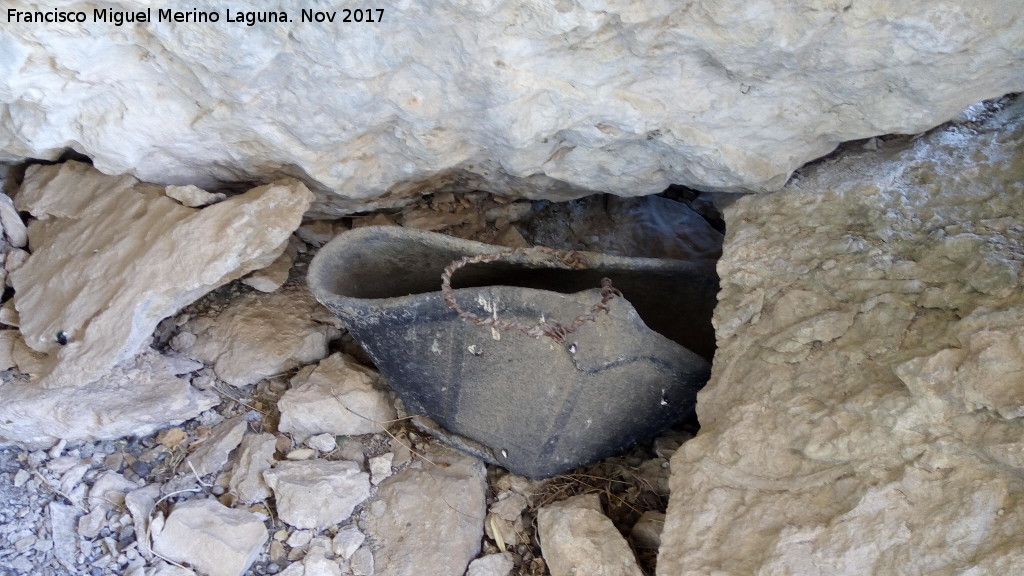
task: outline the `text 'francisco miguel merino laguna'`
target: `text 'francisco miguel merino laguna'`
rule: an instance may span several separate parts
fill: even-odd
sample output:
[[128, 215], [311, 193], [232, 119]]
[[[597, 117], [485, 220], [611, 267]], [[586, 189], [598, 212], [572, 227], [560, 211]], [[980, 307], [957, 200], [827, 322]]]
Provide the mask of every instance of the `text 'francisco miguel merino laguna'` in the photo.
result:
[[[110, 23], [119, 26], [130, 23], [168, 22], [181, 23], [216, 23], [222, 21], [221, 13], [217, 11], [204, 11], [194, 8], [190, 11], [159, 9], [155, 11], [151, 8], [135, 11], [120, 11], [103, 8], [92, 10], [92, 22]], [[306, 9], [301, 9], [300, 22], [380, 22], [383, 16], [383, 9], [342, 9], [340, 16], [337, 11], [321, 11]], [[46, 23], [83, 22], [90, 21], [86, 11], [68, 11], [56, 9], [46, 11], [27, 11], [12, 9], [7, 9], [7, 19], [9, 23]], [[240, 11], [225, 9], [223, 15], [223, 22], [245, 23], [248, 27], [260, 23], [292, 22], [292, 20], [286, 11]]]

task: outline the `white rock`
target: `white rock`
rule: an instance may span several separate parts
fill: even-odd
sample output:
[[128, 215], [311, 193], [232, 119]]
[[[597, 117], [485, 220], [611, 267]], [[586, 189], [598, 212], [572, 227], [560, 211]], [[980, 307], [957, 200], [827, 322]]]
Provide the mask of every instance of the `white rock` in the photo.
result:
[[327, 433], [323, 434], [318, 434], [310, 437], [306, 440], [306, 444], [311, 448], [325, 453], [333, 451], [337, 448], [337, 444], [336, 437], [332, 434]]
[[239, 415], [218, 424], [211, 430], [210, 435], [206, 438], [190, 453], [179, 467], [180, 471], [186, 473], [191, 472], [201, 477], [220, 471], [227, 463], [230, 452], [236, 448], [241, 442], [247, 426], [245, 415]]
[[225, 199], [227, 195], [220, 193], [210, 193], [195, 186], [190, 185], [186, 186], [172, 186], [166, 186], [165, 192], [167, 196], [176, 200], [188, 207], [196, 208], [219, 202]]
[[281, 462], [274, 468], [264, 472], [264, 478], [274, 493], [279, 517], [285, 522], [297, 528], [322, 529], [330, 525], [341, 523], [351, 515], [354, 508], [369, 496], [369, 475], [359, 471], [359, 466], [352, 462], [315, 460], [298, 462]]
[[610, 576], [641, 576], [642, 573], [628, 544], [609, 519], [601, 512], [600, 497], [596, 494], [584, 494], [542, 507], [537, 515], [539, 535], [544, 558], [553, 576], [570, 576], [578, 574], [598, 574]]
[[[498, 3], [414, 3], [384, 0], [371, 8], [379, 23], [341, 26], [297, 23], [308, 1], [280, 0], [272, 9], [287, 11], [292, 21], [248, 26], [179, 26], [173, 23], [118, 27], [88, 23], [45, 27], [13, 22], [6, 29], [1, 80], [0, 161], [58, 157], [70, 145], [108, 173], [132, 172], [147, 181], [208, 186], [223, 181], [267, 179], [280, 173], [301, 174], [339, 197], [325, 195], [318, 209], [329, 212], [372, 207], [365, 199], [388, 195], [377, 204], [443, 187], [563, 197], [597, 189], [626, 195], [660, 192], [671, 182], [701, 189], [776, 189], [795, 168], [832, 150], [838, 142], [891, 133], [917, 133], [948, 119], [978, 100], [1024, 89], [1018, 40], [1024, 35], [1024, 21], [1008, 16], [1006, 0], [978, 0], [968, 5], [917, 0], [894, 3], [793, 3], [782, 0], [735, 0], [698, 4], [661, 0], [646, 2], [553, 2], [514, 0]], [[150, 4], [124, 2], [103, 5], [113, 10], [131, 10]], [[322, 6], [342, 18], [340, 2]], [[32, 10], [33, 4], [15, 0], [12, 9]]]
[[193, 358], [214, 365], [217, 375], [226, 382], [235, 386], [248, 385], [267, 377], [287, 371], [300, 365], [317, 361], [327, 355], [327, 343], [335, 328], [312, 321], [311, 316], [321, 306], [306, 289], [293, 288], [269, 294], [247, 294], [232, 300], [230, 304], [214, 318], [196, 317], [185, 324], [184, 329], [197, 337], [194, 343], [184, 342], [179, 351]]
[[107, 522], [108, 513], [124, 505], [126, 494], [139, 488], [138, 484], [127, 479], [119, 473], [107, 470], [100, 474], [92, 484], [87, 501], [90, 512], [80, 518], [78, 526], [78, 533], [87, 538], [92, 539], [96, 537]]
[[286, 542], [290, 548], [304, 547], [309, 544], [313, 536], [313, 532], [308, 530], [297, 530], [290, 535], [286, 541]]
[[228, 478], [228, 489], [243, 503], [251, 503], [260, 502], [270, 497], [271, 492], [263, 477], [263, 472], [267, 470], [273, 465], [276, 448], [276, 439], [273, 434], [265, 433], [247, 435], [243, 437], [234, 464], [230, 470]]
[[509, 576], [514, 567], [514, 561], [511, 553], [507, 552], [487, 555], [472, 561], [469, 566], [466, 576]]
[[262, 292], [269, 293], [273, 292], [280, 288], [288, 279], [290, 271], [294, 263], [294, 256], [286, 251], [268, 266], [254, 272], [242, 280], [243, 283], [253, 288]]
[[75, 506], [61, 504], [54, 501], [49, 503], [47, 507], [50, 519], [50, 530], [54, 545], [54, 554], [56, 558], [67, 570], [72, 571], [77, 562], [77, 557], [79, 553], [79, 536], [76, 530], [77, 517], [80, 512]]
[[17, 248], [25, 248], [28, 244], [28, 236], [26, 227], [12, 201], [6, 194], [0, 193], [0, 224], [6, 237], [11, 245]]
[[392, 474], [392, 462], [394, 457], [394, 453], [387, 453], [370, 458], [368, 461], [371, 477], [371, 484], [376, 485]]
[[316, 451], [311, 448], [299, 448], [289, 452], [284, 456], [288, 460], [294, 461], [309, 460], [316, 456]]
[[154, 536], [153, 550], [162, 556], [174, 561], [188, 563], [200, 572], [209, 576], [239, 576], [244, 573], [256, 558], [268, 538], [267, 531], [262, 521], [254, 514], [241, 510], [227, 508], [214, 500], [194, 499], [175, 505], [160, 532]]
[[342, 576], [342, 569], [336, 561], [326, 558], [322, 551], [315, 551], [306, 555], [302, 563], [304, 570], [304, 576]]
[[147, 559], [151, 557], [151, 517], [157, 498], [161, 496], [160, 486], [156, 484], [151, 484], [125, 494], [125, 505], [132, 517], [133, 525], [140, 553]]
[[355, 525], [349, 525], [340, 529], [332, 541], [332, 549], [335, 555], [348, 560], [362, 544], [365, 540], [365, 536]]
[[[993, 110], [971, 127], [953, 125], [912, 141], [883, 140], [876, 151], [856, 150], [803, 170], [800, 179], [774, 195], [741, 197], [725, 210], [728, 233], [718, 270], [723, 281], [715, 316], [717, 326], [730, 326], [729, 335], [719, 334], [714, 374], [697, 399], [701, 432], [672, 456], [671, 493], [658, 561], [659, 575], [706, 574], [1002, 574], [1024, 570], [1024, 500], [1019, 471], [1024, 464], [1020, 406], [1024, 310], [1020, 238], [1024, 237], [1024, 155], [1024, 100], [1005, 110]], [[749, 314], [753, 293], [765, 313]]]
[[[164, 196], [160, 190], [127, 176], [107, 177], [86, 164], [70, 162], [61, 165], [29, 167], [16, 201], [19, 209], [27, 210], [37, 218], [28, 229], [33, 252], [26, 264], [11, 274], [22, 333], [29, 347], [49, 355], [49, 371], [43, 384], [50, 387], [80, 385], [95, 381], [116, 365], [140, 353], [159, 322], [212, 289], [276, 259], [313, 196], [302, 184], [292, 181], [263, 186], [202, 210], [187, 208]], [[58, 344], [57, 334], [66, 333], [67, 345]]]
[[194, 390], [187, 380], [174, 377], [159, 354], [150, 350], [131, 360], [128, 366], [117, 367], [104, 378], [88, 385], [68, 388], [42, 388], [33, 382], [13, 381], [4, 385], [4, 400], [0, 405], [0, 440], [49, 447], [62, 438], [72, 441], [83, 440], [111, 439], [136, 435], [143, 436], [194, 417], [220, 401], [215, 394]]
[[378, 494], [361, 524], [366, 532], [379, 546], [373, 553], [376, 569], [380, 574], [429, 574], [433, 576], [460, 576], [464, 574], [470, 561], [479, 553], [485, 513], [485, 469], [481, 462], [446, 448], [437, 446], [427, 450], [426, 457], [430, 463], [420, 468], [410, 467], [382, 482], [378, 488]]
[[356, 435], [379, 432], [387, 427], [387, 423], [395, 418], [394, 410], [384, 393], [378, 386], [379, 376], [374, 372], [359, 365], [349, 357], [336, 353], [321, 361], [314, 371], [297, 374], [292, 380], [292, 386], [277, 403], [281, 413], [279, 430], [300, 437], [323, 433], [338, 435]]
[[[350, 570], [354, 576], [373, 576], [375, 573], [375, 557], [369, 548], [362, 547], [355, 552], [349, 562]], [[421, 572], [428, 570], [433, 570], [434, 568], [421, 567]]]

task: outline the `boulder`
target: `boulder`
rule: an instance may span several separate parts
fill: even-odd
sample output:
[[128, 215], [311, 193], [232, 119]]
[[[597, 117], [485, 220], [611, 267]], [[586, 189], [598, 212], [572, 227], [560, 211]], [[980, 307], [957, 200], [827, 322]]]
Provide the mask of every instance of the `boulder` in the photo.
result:
[[[612, 2], [558, 2], [515, 0], [498, 3], [418, 3], [384, 0], [358, 12], [338, 0], [317, 5], [315, 11], [334, 22], [303, 22], [311, 5], [301, 0], [279, 0], [271, 11], [285, 22], [226, 23], [225, 2], [200, 6], [199, 12], [218, 16], [220, 23], [181, 24], [165, 20], [139, 26], [92, 22], [51, 25], [12, 20], [5, 29], [0, 77], [0, 162], [58, 158], [69, 146], [109, 174], [131, 173], [145, 181], [210, 187], [220, 182], [265, 181], [284, 174], [300, 176], [320, 192], [319, 213], [366, 210], [443, 188], [565, 199], [598, 190], [631, 196], [659, 192], [671, 183], [709, 190], [763, 190], [780, 188], [794, 169], [831, 151], [839, 142], [890, 133], [918, 133], [947, 120], [974, 102], [1024, 89], [1024, 25], [1012, 0], [864, 2], [760, 0]], [[124, 0], [102, 4], [109, 11], [158, 10], [147, 2]], [[33, 3], [17, 0], [5, 5], [18, 13], [39, 9]]]
[[715, 313], [718, 346], [712, 378], [698, 398], [701, 432], [673, 454], [670, 498], [657, 566], [659, 576], [691, 574], [992, 574], [1024, 571], [1020, 534], [1024, 531], [1024, 425], [1021, 381], [1024, 333], [1024, 182], [1024, 99], [1002, 107], [979, 108], [959, 121], [915, 140], [894, 138], [846, 151], [829, 162], [808, 167], [780, 193], [741, 197], [725, 210], [728, 231], [719, 268], [723, 286]]

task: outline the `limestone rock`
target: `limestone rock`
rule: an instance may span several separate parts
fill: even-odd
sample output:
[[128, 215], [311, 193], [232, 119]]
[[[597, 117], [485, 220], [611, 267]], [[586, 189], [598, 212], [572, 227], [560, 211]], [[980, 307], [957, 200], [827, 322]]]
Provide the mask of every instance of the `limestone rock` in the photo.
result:
[[1024, 419], [1021, 410], [1024, 232], [1024, 100], [976, 110], [969, 117], [915, 140], [888, 139], [867, 150], [849, 149], [829, 162], [809, 166], [780, 193], [742, 197], [726, 208], [727, 236], [719, 271], [723, 284], [715, 314], [718, 344], [712, 378], [697, 399], [701, 431], [673, 454], [670, 498], [658, 561], [658, 575], [708, 574], [966, 574], [1013, 573], [1024, 569], [1020, 535], [1024, 527]]
[[584, 494], [542, 507], [538, 513], [538, 528], [544, 558], [553, 576], [570, 576], [578, 574], [589, 574], [607, 576], [641, 576], [642, 573], [628, 544], [608, 518], [601, 511], [600, 500], [598, 494]]
[[[373, 576], [375, 573], [375, 557], [369, 548], [365, 547], [360, 547], [353, 555], [349, 562], [350, 570], [354, 576]], [[425, 572], [429, 572], [428, 568]]]
[[357, 463], [345, 461], [314, 460], [295, 462], [281, 462], [274, 468], [264, 472], [264, 478], [274, 493], [279, 517], [285, 522], [298, 528], [321, 530], [329, 525], [341, 523], [351, 515], [354, 508], [369, 496], [369, 474], [360, 471]]
[[129, 361], [127, 365], [117, 367], [104, 378], [86, 385], [68, 388], [42, 388], [34, 382], [12, 381], [3, 385], [3, 400], [0, 404], [0, 442], [19, 442], [30, 446], [49, 447], [61, 439], [69, 441], [107, 439], [136, 435], [143, 436], [194, 417], [217, 403], [219, 399], [214, 393], [197, 391], [186, 380], [175, 377], [161, 356], [153, 351], [148, 351]]
[[280, 288], [288, 279], [290, 271], [294, 263], [294, 255], [289, 253], [286, 249], [275, 261], [265, 268], [254, 272], [242, 280], [243, 283], [257, 290], [267, 293], [273, 292]]
[[[275, 260], [313, 197], [300, 182], [282, 182], [260, 187], [203, 210], [187, 208], [165, 196], [160, 188], [140, 183], [130, 176], [108, 177], [86, 164], [70, 162], [59, 165], [29, 167], [15, 203], [37, 218], [28, 229], [33, 251], [26, 264], [11, 274], [22, 332], [29, 347], [49, 355], [49, 373], [44, 376], [44, 385], [52, 387], [87, 384], [101, 377], [115, 365], [130, 359], [142, 350], [160, 320], [218, 286]], [[66, 346], [58, 343], [63, 333]]]
[[210, 576], [239, 576], [244, 573], [256, 558], [269, 536], [264, 525], [254, 514], [241, 510], [228, 508], [213, 500], [203, 499], [193, 499], [175, 505], [160, 532], [154, 535], [153, 550], [165, 558], [190, 564], [201, 573]]
[[251, 384], [269, 376], [287, 371], [299, 365], [314, 362], [326, 356], [328, 340], [335, 329], [312, 321], [311, 316], [320, 306], [308, 291], [296, 287], [269, 294], [246, 294], [234, 299], [215, 317], [202, 316], [192, 319], [183, 326], [183, 330], [196, 336], [194, 341], [184, 341], [179, 344], [179, 351], [203, 362], [214, 364], [217, 375], [229, 384], [240, 386]]
[[379, 375], [359, 365], [349, 357], [336, 353], [322, 360], [314, 370], [297, 374], [292, 380], [292, 386], [277, 403], [281, 413], [279, 430], [302, 438], [308, 436], [327, 432], [336, 435], [356, 435], [379, 432], [396, 416], [393, 408], [384, 392], [378, 387]]
[[365, 539], [365, 535], [361, 533], [355, 525], [349, 525], [340, 529], [332, 541], [332, 550], [334, 554], [342, 558], [346, 559], [350, 558], [363, 543]]
[[0, 225], [11, 246], [18, 248], [25, 248], [28, 244], [28, 240], [27, 229], [12, 201], [10, 197], [0, 192]]
[[160, 485], [151, 484], [125, 494], [125, 505], [131, 515], [140, 553], [147, 558], [151, 558], [151, 516], [157, 499], [161, 495]]
[[[911, 0], [895, 3], [788, 2], [784, 0], [731, 0], [712, 3], [508, 1], [496, 4], [380, 2], [372, 10], [379, 24], [317, 25], [299, 22], [308, 1], [280, 0], [272, 9], [287, 11], [291, 22], [245, 25], [179, 26], [172, 23], [95, 28], [91, 23], [43, 26], [13, 22], [7, 27], [0, 70], [0, 161], [58, 157], [69, 145], [108, 174], [131, 172], [146, 181], [205, 186], [224, 181], [266, 180], [281, 174], [301, 174], [322, 191], [319, 212], [364, 209], [446, 187], [563, 198], [600, 190], [626, 195], [660, 192], [670, 183], [715, 190], [779, 189], [793, 169], [832, 150], [838, 142], [891, 133], [918, 133], [950, 118], [973, 102], [1024, 89], [1024, 21], [1006, 16], [1018, 6], [1003, 0], [979, 0], [969, 4]], [[125, 0], [103, 5], [111, 10], [134, 10], [150, 4]], [[341, 19], [343, 4], [334, 1], [321, 7]], [[28, 11], [36, 6], [17, 0], [7, 6]]]
[[472, 561], [469, 566], [466, 576], [509, 576], [514, 567], [514, 561], [511, 553], [507, 552], [487, 555]]
[[227, 462], [230, 452], [236, 448], [242, 440], [247, 426], [245, 415], [239, 415], [216, 425], [211, 431], [210, 435], [206, 438], [187, 456], [185, 462], [180, 466], [180, 470], [186, 473], [193, 471], [200, 477], [220, 471]]
[[[426, 454], [427, 463], [420, 467], [416, 464], [385, 480], [379, 485], [377, 498], [367, 506], [368, 512], [363, 522], [364, 531], [380, 546], [373, 553], [377, 573], [385, 574], [421, 574], [425, 576], [463, 576], [470, 561], [479, 553], [485, 510], [485, 470], [482, 462], [443, 447], [432, 447]], [[410, 523], [409, 518], [431, 519]]]
[[225, 199], [226, 195], [222, 193], [210, 193], [195, 186], [190, 185], [188, 186], [167, 186], [165, 192], [167, 196], [176, 200], [188, 207], [196, 208], [219, 202]]

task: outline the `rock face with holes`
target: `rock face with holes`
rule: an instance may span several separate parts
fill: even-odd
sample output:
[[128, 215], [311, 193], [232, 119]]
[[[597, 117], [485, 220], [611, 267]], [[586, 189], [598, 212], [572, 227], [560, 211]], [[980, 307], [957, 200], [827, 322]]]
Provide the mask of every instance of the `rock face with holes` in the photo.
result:
[[[97, 167], [110, 174], [132, 173], [145, 181], [206, 186], [218, 181], [263, 180], [291, 174], [320, 189], [324, 212], [363, 209], [442, 187], [563, 198], [597, 190], [629, 195], [659, 192], [670, 183], [715, 190], [778, 189], [796, 167], [835, 148], [837, 142], [888, 133], [915, 133], [945, 121], [973, 102], [1024, 89], [1024, 19], [1010, 17], [1019, 7], [1015, 0], [866, 2], [762, 0], [614, 2], [518, 0], [482, 3], [381, 1], [362, 12], [336, 0], [319, 3], [316, 10], [334, 18], [334, 23], [303, 22], [304, 1], [281, 0], [273, 8], [290, 16], [287, 23], [192, 25], [158, 21], [136, 26], [8, 23], [0, 50], [0, 161], [56, 157], [69, 147], [94, 159]], [[111, 12], [150, 8], [149, 2], [122, 1], [103, 4]], [[210, 0], [200, 9], [222, 15], [234, 5], [228, 0]], [[6, 5], [17, 12], [39, 8], [21, 0]]]
[[801, 177], [776, 194], [742, 197], [726, 210], [728, 232], [719, 269], [723, 286], [715, 316], [718, 344], [713, 377], [699, 397], [700, 434], [677, 451], [672, 460], [671, 496], [658, 562], [658, 574], [838, 574], [923, 573], [998, 574], [1024, 571], [1020, 534], [1024, 528], [1024, 197], [1024, 100], [990, 117], [964, 121], [909, 143], [897, 140], [806, 169]]

